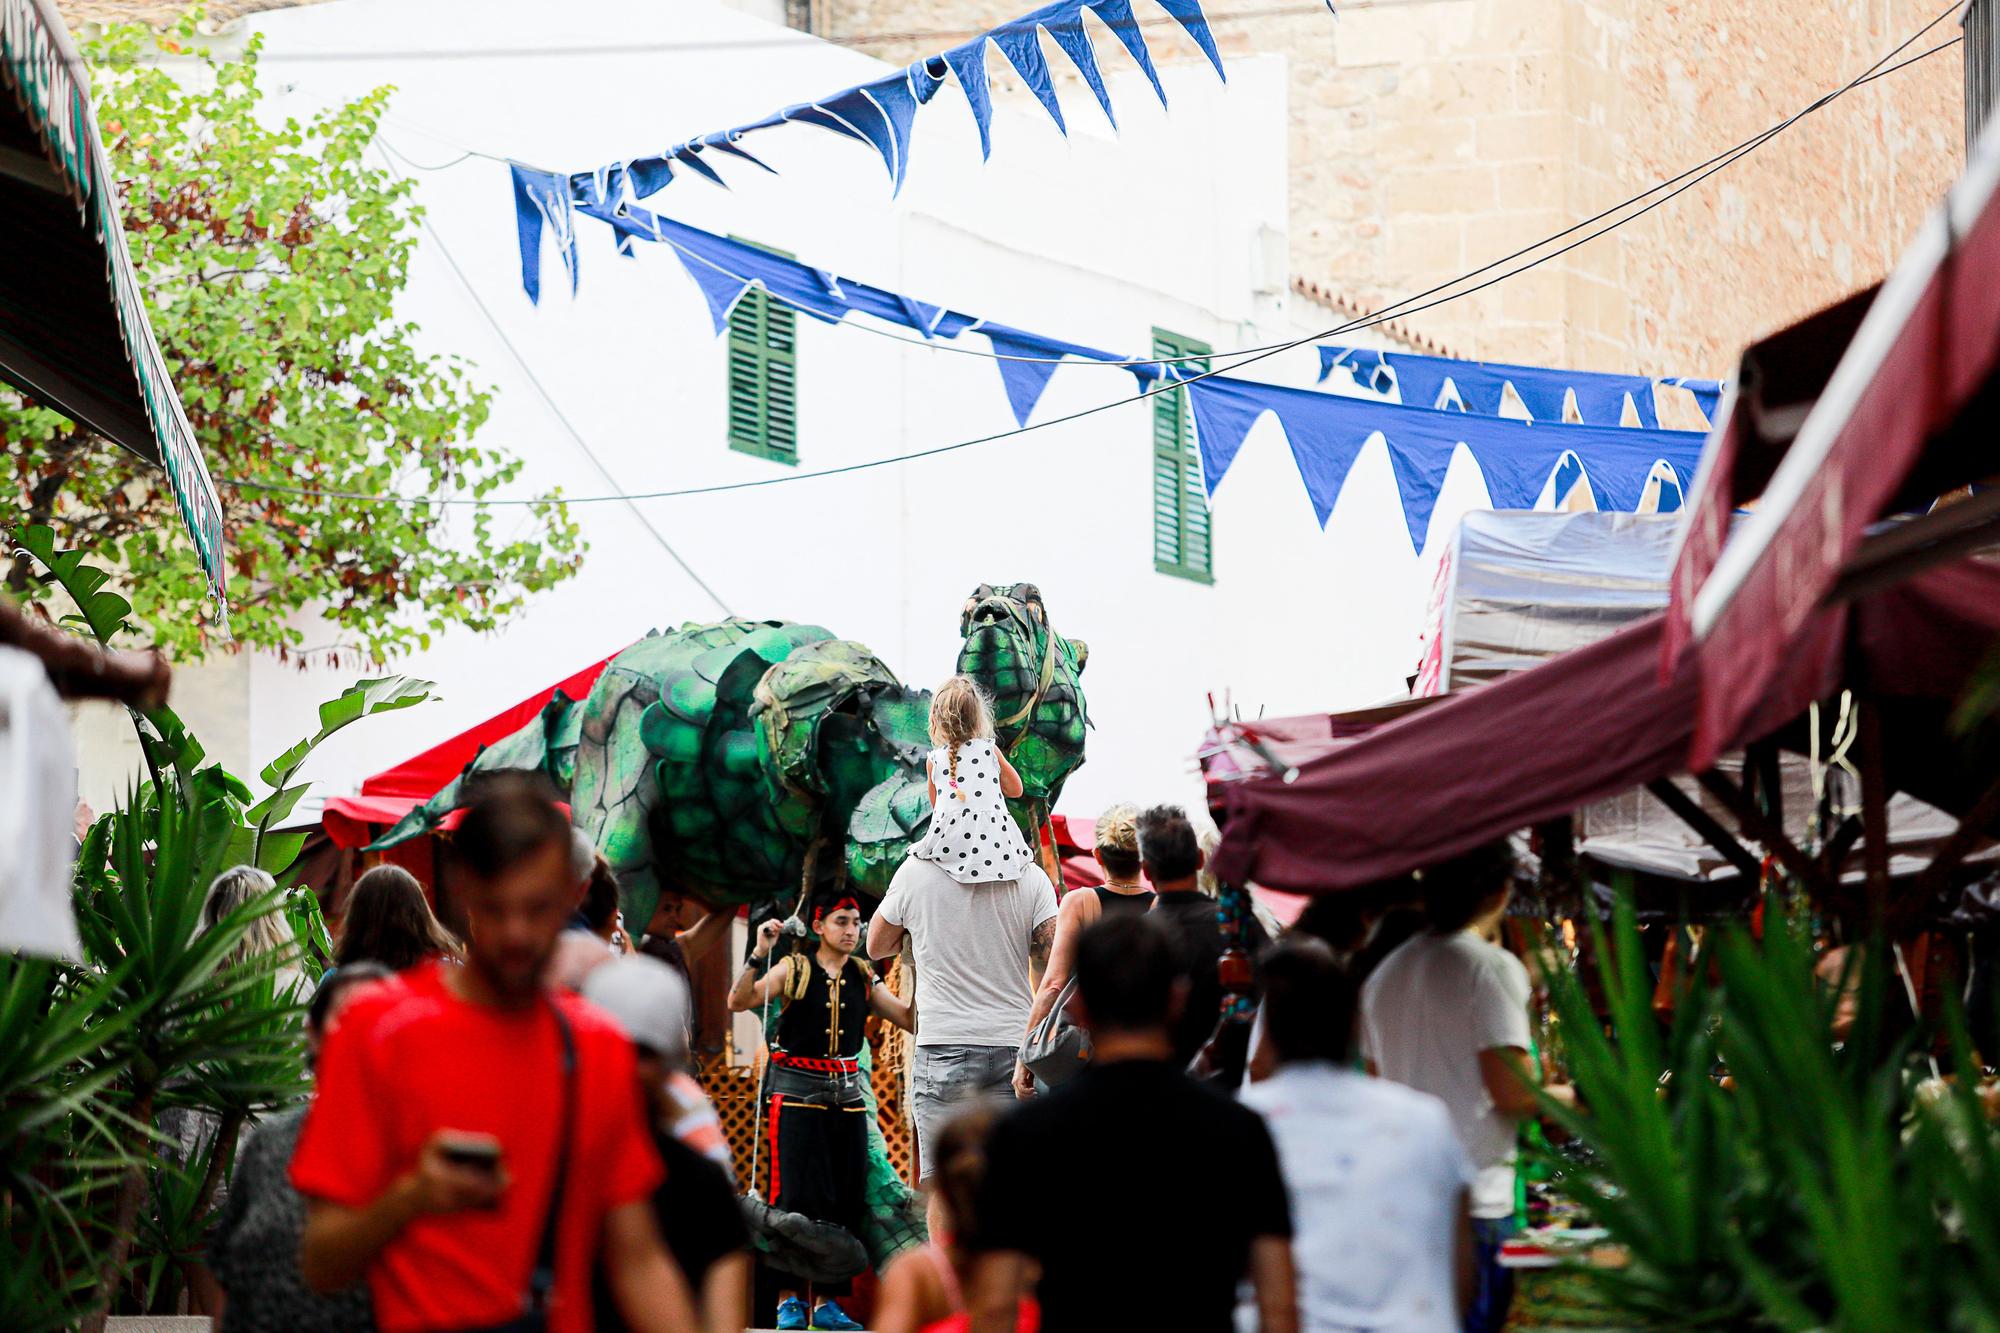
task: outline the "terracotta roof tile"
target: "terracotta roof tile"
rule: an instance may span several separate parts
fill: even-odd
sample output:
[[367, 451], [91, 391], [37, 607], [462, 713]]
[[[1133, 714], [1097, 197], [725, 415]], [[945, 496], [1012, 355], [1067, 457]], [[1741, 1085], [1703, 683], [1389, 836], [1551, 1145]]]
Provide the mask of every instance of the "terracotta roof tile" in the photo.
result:
[[[138, 23], [156, 27], [167, 27], [178, 21], [188, 7], [186, 0], [57, 0], [57, 8], [72, 29], [85, 22], [112, 23]], [[206, 15], [209, 24], [221, 24], [253, 13], [323, 2], [319, 0], [208, 0]]]
[[[1369, 318], [1373, 312], [1366, 306], [1344, 293], [1304, 278], [1293, 278], [1292, 287], [1295, 292], [1335, 312], [1353, 319]], [[1402, 320], [1391, 318], [1369, 326], [1379, 333], [1415, 351], [1429, 355], [1459, 359], [1466, 359], [1443, 343], [1419, 332]]]

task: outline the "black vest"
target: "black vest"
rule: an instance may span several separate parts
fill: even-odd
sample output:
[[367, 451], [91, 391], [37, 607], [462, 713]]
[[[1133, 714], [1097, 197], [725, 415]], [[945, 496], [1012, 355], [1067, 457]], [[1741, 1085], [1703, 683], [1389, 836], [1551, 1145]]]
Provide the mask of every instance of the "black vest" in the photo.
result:
[[782, 990], [788, 1000], [776, 1024], [777, 1050], [799, 1057], [853, 1059], [859, 1055], [864, 1039], [864, 1029], [873, 977], [861, 959], [850, 957], [836, 980], [830, 979], [811, 953], [789, 954], [785, 964], [792, 972]]

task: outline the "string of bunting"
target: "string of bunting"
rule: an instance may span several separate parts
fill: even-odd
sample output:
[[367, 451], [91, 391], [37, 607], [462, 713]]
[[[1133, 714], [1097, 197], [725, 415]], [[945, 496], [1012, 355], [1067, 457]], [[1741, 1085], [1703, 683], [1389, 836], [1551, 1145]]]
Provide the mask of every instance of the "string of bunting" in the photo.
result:
[[[1462, 443], [1478, 465], [1496, 508], [1533, 508], [1552, 474], [1564, 494], [1577, 480], [1588, 480], [1598, 507], [1637, 510], [1656, 476], [1659, 508], [1673, 508], [1693, 475], [1704, 435], [1649, 427], [1565, 423], [1559, 409], [1528, 423], [1498, 415], [1499, 393], [1461, 393], [1461, 410], [1443, 410], [1201, 373], [1182, 363], [1149, 361], [1035, 333], [874, 286], [628, 204], [612, 210], [593, 196], [581, 207], [616, 227], [622, 246], [637, 240], [666, 244], [698, 288], [718, 337], [727, 329], [730, 311], [754, 285], [779, 302], [829, 324], [860, 314], [941, 342], [976, 333], [988, 339], [1015, 422], [1025, 428], [1056, 369], [1070, 358], [1123, 366], [1147, 390], [1166, 378], [1184, 381], [1193, 409], [1204, 485], [1212, 497], [1251, 429], [1266, 411], [1278, 417], [1320, 524], [1325, 525], [1356, 456], [1378, 433], [1388, 444], [1412, 542], [1420, 551], [1454, 451]], [[1508, 379], [1546, 410], [1545, 384], [1559, 381], [1598, 414], [1612, 386], [1625, 393], [1653, 383], [1645, 378], [1514, 366]], [[1408, 395], [1424, 373], [1476, 385], [1492, 365], [1349, 348], [1358, 358], [1388, 357]], [[544, 242], [546, 218], [530, 201], [519, 202], [517, 225], [524, 269]]]
[[[932, 102], [948, 80], [955, 81], [978, 127], [983, 157], [990, 157], [993, 106], [986, 71], [988, 46], [998, 48], [1063, 135], [1069, 133], [1039, 36], [1045, 33], [1070, 60], [1115, 129], [1117, 119], [1084, 16], [1107, 28], [1146, 76], [1164, 108], [1168, 99], [1130, 0], [1056, 0], [948, 50], [910, 64], [905, 69], [810, 102], [795, 104], [751, 122], [693, 138], [657, 152], [569, 175], [513, 163], [517, 206], [534, 208], [555, 238], [573, 291], [579, 278], [573, 216], [578, 211], [614, 224], [621, 212], [663, 189], [683, 171], [727, 187], [716, 159], [731, 156], [768, 171], [774, 170], [742, 146], [747, 137], [789, 123], [813, 124], [876, 149], [898, 194], [907, 175], [916, 111]], [[1200, 0], [1149, 0], [1173, 18], [1196, 43], [1221, 78], [1227, 76]], [[532, 300], [540, 300], [539, 260], [524, 265], [523, 284]], [[630, 234], [619, 231], [620, 251], [629, 254]]]
[[1511, 389], [1535, 421], [1566, 421], [1566, 403], [1573, 403], [1579, 420], [1588, 424], [1621, 425], [1629, 411], [1641, 426], [1654, 430], [1660, 425], [1654, 391], [1656, 383], [1683, 388], [1692, 394], [1704, 418], [1713, 422], [1723, 388], [1719, 380], [1586, 372], [1494, 362], [1474, 361], [1324, 344], [1319, 350], [1321, 384], [1341, 368], [1360, 386], [1382, 395], [1395, 390], [1404, 405], [1436, 408], [1456, 406], [1480, 415], [1499, 415], [1507, 390]]

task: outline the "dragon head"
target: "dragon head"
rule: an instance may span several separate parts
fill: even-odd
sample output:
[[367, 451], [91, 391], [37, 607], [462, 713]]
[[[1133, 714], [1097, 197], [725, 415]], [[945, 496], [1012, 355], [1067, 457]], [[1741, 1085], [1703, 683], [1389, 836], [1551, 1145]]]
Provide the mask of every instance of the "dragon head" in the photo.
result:
[[1088, 716], [1080, 679], [1089, 652], [1083, 642], [1062, 637], [1052, 629], [1040, 591], [1033, 583], [1001, 586], [982, 584], [968, 597], [961, 614], [962, 645], [957, 669], [980, 684], [993, 700], [997, 739], [1024, 780], [1024, 803], [1032, 808], [1035, 824], [1054, 804], [1068, 775], [1083, 763]]

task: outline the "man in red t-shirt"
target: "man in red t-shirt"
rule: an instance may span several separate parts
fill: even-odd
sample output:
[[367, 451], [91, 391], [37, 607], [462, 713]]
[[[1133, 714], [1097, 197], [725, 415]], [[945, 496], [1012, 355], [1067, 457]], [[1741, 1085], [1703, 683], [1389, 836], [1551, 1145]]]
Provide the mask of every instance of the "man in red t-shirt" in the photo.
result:
[[[661, 1242], [649, 1199], [664, 1173], [644, 1120], [630, 1043], [610, 1019], [575, 996], [546, 990], [542, 973], [577, 899], [567, 820], [536, 785], [500, 779], [470, 807], [454, 838], [455, 871], [471, 928], [465, 966], [428, 963], [354, 997], [327, 1038], [320, 1060], [317, 1099], [307, 1117], [291, 1167], [291, 1180], [309, 1202], [301, 1260], [305, 1279], [318, 1290], [333, 1290], [367, 1276], [382, 1333], [432, 1333], [504, 1324], [535, 1308], [536, 1272], [561, 1149], [568, 1154], [554, 1236], [554, 1273], [543, 1305], [551, 1333], [588, 1333], [592, 1326], [591, 1275], [599, 1258], [633, 1330], [694, 1328], [689, 1290]], [[574, 1073], [564, 1076], [564, 1024], [574, 1047]]]

